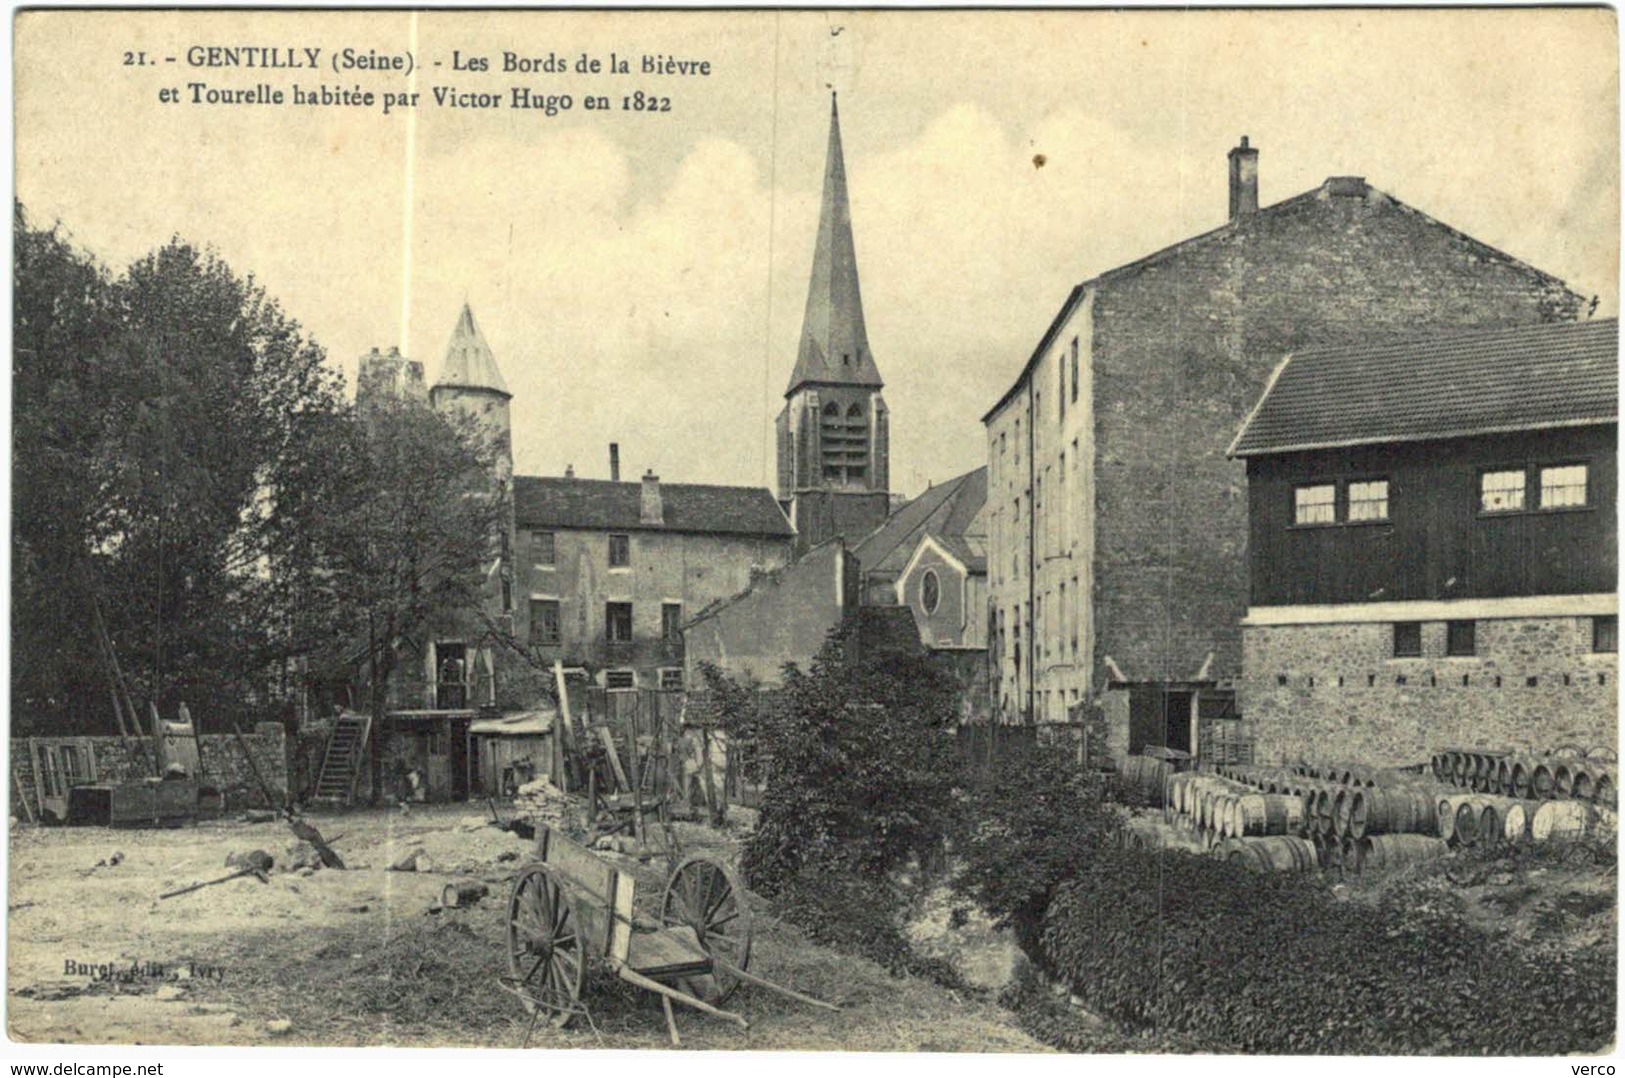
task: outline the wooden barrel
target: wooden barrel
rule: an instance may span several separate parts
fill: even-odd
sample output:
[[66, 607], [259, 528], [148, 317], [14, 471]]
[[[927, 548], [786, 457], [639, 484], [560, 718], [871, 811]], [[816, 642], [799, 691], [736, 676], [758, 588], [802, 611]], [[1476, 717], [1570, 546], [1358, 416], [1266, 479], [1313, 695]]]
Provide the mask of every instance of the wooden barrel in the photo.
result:
[[1430, 766], [1433, 776], [1440, 781], [1449, 781], [1450, 770], [1449, 755], [1444, 752], [1435, 752], [1430, 759]]
[[1438, 798], [1436, 805], [1436, 816], [1438, 820], [1438, 836], [1448, 842], [1454, 840], [1455, 808], [1453, 801], [1453, 795]]
[[1147, 804], [1160, 805], [1167, 776], [1173, 770], [1167, 761], [1141, 755], [1128, 757], [1124, 762], [1121, 774], [1125, 789], [1132, 792], [1138, 799]]
[[1496, 799], [1485, 798], [1478, 810], [1479, 814], [1476, 835], [1476, 845], [1481, 848], [1491, 848], [1501, 845], [1504, 841], [1505, 826], [1503, 808], [1496, 803]]
[[1503, 840], [1509, 844], [1521, 844], [1530, 840], [1530, 826], [1533, 814], [1529, 805], [1525, 802], [1512, 799], [1503, 812]]
[[1231, 839], [1226, 858], [1232, 862], [1263, 871], [1308, 873], [1317, 867], [1318, 860], [1313, 843], [1295, 836], [1280, 835], [1259, 837]]
[[1528, 799], [1534, 796], [1534, 774], [1537, 760], [1529, 756], [1517, 756], [1512, 758], [1512, 796]]
[[1618, 828], [1611, 814], [1588, 803], [1570, 800], [1556, 800], [1542, 803], [1535, 812], [1530, 827], [1531, 838], [1536, 842], [1572, 841], [1587, 837], [1604, 835], [1611, 825]]
[[1564, 758], [1553, 761], [1554, 795], [1559, 798], [1568, 798], [1572, 796], [1577, 761], [1570, 758]]
[[1452, 784], [1459, 786], [1465, 786], [1469, 784], [1469, 755], [1465, 752], [1457, 750], [1450, 753], [1451, 765], [1451, 771], [1450, 780]]
[[1594, 781], [1593, 802], [1598, 805], [1612, 809], [1617, 807], [1617, 778], [1614, 771], [1600, 771]]
[[1359, 859], [1360, 871], [1383, 871], [1441, 858], [1448, 852], [1448, 845], [1444, 840], [1427, 835], [1411, 833], [1370, 836], [1359, 842]]
[[1439, 826], [1438, 809], [1431, 794], [1413, 788], [1399, 787], [1373, 787], [1355, 790], [1351, 797], [1347, 833], [1357, 839], [1379, 834], [1410, 833], [1436, 834]]
[[1358, 787], [1345, 785], [1335, 792], [1333, 803], [1334, 833], [1340, 836], [1348, 835], [1350, 831], [1350, 820], [1352, 803], [1355, 791]]
[[1538, 800], [1545, 800], [1554, 796], [1556, 784], [1556, 764], [1550, 757], [1539, 760], [1534, 766], [1531, 779], [1531, 795]]
[[1453, 839], [1459, 846], [1473, 846], [1477, 844], [1479, 824], [1482, 807], [1478, 798], [1471, 796], [1450, 798], [1454, 812]]
[[1334, 785], [1323, 784], [1314, 792], [1314, 827], [1323, 834], [1332, 835], [1336, 833], [1335, 822], [1335, 800], [1338, 787]]
[[1294, 834], [1303, 828], [1302, 803], [1289, 796], [1278, 794], [1251, 794], [1236, 799], [1234, 811], [1237, 837]]

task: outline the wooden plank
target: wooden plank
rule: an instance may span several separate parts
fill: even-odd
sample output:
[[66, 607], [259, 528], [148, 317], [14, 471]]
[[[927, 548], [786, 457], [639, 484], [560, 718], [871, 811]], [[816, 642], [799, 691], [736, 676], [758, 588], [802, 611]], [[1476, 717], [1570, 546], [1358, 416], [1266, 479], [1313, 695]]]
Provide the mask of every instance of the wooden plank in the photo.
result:
[[596, 731], [605, 749], [615, 777], [621, 790], [629, 790], [630, 786], [614, 743], [613, 737], [607, 726], [599, 726]]
[[699, 944], [697, 934], [686, 924], [656, 931], [635, 933], [631, 937], [627, 964], [637, 972], [655, 979], [680, 976], [700, 976], [711, 972], [711, 958]]

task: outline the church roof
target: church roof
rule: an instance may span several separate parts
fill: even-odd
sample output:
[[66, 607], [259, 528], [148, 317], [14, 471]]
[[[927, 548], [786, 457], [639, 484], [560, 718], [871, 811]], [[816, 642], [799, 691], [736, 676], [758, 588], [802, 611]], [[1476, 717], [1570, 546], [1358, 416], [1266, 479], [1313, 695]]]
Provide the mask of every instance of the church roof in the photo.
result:
[[974, 556], [968, 542], [980, 543], [980, 537], [968, 537], [987, 497], [987, 467], [983, 466], [930, 488], [892, 513], [882, 525], [856, 545], [853, 550], [863, 572], [887, 571], [901, 572], [923, 537], [928, 533], [948, 544], [962, 560]]
[[627, 531], [655, 531], [789, 538], [794, 533], [777, 500], [765, 488], [660, 483], [663, 524], [644, 524], [641, 515], [642, 483], [571, 478], [516, 476], [514, 480], [515, 518], [519, 527]]
[[483, 389], [510, 395], [491, 349], [475, 321], [470, 307], [465, 303], [452, 334], [436, 386]]
[[879, 388], [884, 385], [869, 348], [860, 293], [837, 108], [832, 94], [831, 120], [820, 216], [806, 308], [797, 361], [786, 392], [786, 397], [807, 383]]

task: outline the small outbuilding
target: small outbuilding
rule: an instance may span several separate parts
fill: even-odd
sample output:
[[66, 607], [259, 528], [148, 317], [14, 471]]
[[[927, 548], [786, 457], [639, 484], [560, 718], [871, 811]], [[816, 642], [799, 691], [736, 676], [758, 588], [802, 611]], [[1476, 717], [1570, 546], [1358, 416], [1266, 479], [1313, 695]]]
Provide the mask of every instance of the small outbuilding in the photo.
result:
[[481, 797], [512, 797], [519, 788], [533, 779], [550, 776], [553, 757], [553, 738], [558, 713], [552, 708], [511, 713], [499, 717], [476, 719], [468, 728], [471, 791]]

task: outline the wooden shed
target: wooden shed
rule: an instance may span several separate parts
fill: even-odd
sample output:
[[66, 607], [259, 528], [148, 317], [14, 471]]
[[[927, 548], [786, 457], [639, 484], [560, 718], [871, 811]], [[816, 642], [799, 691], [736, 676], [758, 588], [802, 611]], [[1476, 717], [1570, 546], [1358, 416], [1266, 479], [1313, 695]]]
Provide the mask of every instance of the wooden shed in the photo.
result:
[[551, 739], [555, 729], [556, 711], [548, 709], [512, 713], [496, 718], [478, 719], [468, 729], [471, 791], [483, 797], [511, 797], [518, 788], [534, 778], [549, 776], [553, 749]]

